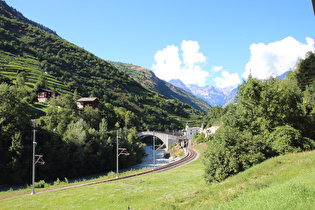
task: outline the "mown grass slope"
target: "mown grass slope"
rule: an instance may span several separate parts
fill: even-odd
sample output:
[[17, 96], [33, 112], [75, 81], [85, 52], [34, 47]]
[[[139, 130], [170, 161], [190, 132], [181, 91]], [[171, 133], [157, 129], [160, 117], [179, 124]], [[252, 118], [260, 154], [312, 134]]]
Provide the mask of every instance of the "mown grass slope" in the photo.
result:
[[[131, 209], [211, 209], [213, 208], [226, 209], [312, 209], [315, 204], [315, 151], [309, 152], [295, 153], [270, 159], [245, 171], [227, 179], [223, 182], [210, 185], [206, 184], [203, 177], [204, 169], [201, 159], [183, 167], [165, 172], [152, 174], [136, 177], [130, 179], [64, 190], [8, 199], [0, 201], [0, 209], [40, 209], [44, 208], [65, 209], [81, 208], [86, 209], [127, 209], [128, 205]], [[198, 145], [197, 147], [200, 151], [204, 150], [205, 145]]]

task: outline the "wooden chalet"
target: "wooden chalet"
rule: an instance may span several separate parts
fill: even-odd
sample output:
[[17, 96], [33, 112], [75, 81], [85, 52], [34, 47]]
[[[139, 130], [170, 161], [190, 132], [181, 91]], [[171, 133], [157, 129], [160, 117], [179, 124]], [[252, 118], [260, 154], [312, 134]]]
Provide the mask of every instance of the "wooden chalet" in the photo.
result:
[[97, 109], [98, 107], [99, 102], [98, 98], [94, 97], [89, 98], [85, 97], [78, 99], [77, 102], [77, 106], [79, 110], [83, 110], [85, 106], [90, 106], [94, 109]]
[[39, 102], [46, 102], [50, 100], [50, 98], [52, 98], [56, 96], [56, 93], [54, 91], [47, 89], [41, 89], [37, 91], [38, 101]]

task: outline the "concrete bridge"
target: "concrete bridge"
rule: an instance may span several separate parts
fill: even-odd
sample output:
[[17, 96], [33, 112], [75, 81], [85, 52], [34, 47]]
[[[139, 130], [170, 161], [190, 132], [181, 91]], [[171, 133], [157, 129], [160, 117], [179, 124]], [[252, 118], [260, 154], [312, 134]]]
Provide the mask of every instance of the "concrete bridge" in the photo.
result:
[[143, 138], [149, 136], [155, 136], [161, 140], [166, 147], [168, 149], [171, 144], [178, 142], [178, 139], [181, 137], [178, 135], [176, 135], [165, 133], [153, 131], [144, 131], [142, 132], [138, 132], [138, 137]]

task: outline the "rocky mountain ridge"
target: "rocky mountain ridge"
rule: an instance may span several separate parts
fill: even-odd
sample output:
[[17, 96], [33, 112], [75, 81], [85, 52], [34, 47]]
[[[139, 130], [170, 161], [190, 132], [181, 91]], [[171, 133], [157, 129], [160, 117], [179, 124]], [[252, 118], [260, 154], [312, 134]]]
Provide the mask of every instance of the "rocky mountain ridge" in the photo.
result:
[[229, 104], [229, 103], [233, 103], [234, 100], [233, 100], [237, 92], [238, 88], [236, 87], [230, 87], [222, 88], [216, 87], [209, 85], [202, 87], [197, 86], [192, 84], [186, 85], [181, 81], [181, 80], [178, 79], [174, 80], [170, 80], [169, 83], [170, 83], [185, 90], [206, 101], [209, 105], [214, 106], [223, 106], [223, 107]]

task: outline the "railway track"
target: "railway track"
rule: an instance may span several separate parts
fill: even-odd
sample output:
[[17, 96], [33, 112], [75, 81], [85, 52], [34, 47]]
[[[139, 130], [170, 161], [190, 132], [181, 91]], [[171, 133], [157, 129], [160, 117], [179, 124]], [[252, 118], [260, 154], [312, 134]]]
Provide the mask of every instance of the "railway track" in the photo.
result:
[[[50, 191], [54, 191], [68, 189], [77, 187], [81, 186], [85, 186], [97, 184], [107, 182], [115, 181], [119, 180], [126, 179], [133, 177], [142, 175], [152, 173], [165, 171], [182, 166], [194, 161], [195, 160], [199, 158], [199, 154], [196, 150], [190, 149], [189, 148], [187, 149], [188, 153], [185, 157], [177, 161], [161, 166], [152, 170], [150, 170], [129, 175], [121, 177], [98, 181], [86, 183], [70, 186], [68, 186], [60, 188], [50, 190]], [[42, 191], [42, 192], [46, 192], [47, 191]], [[40, 193], [42, 193], [41, 192], [37, 192]]]
[[[160, 172], [165, 171], [176, 168], [182, 166], [183, 166], [199, 158], [199, 154], [197, 151], [187, 148], [188, 154], [183, 158], [174, 162], [158, 167], [154, 169], [129, 175], [122, 177], [104, 180], [97, 181], [79, 184], [67, 186], [59, 188], [51, 189], [47, 188], [47, 190], [43, 190], [35, 193], [37, 194], [54, 191], [69, 189], [77, 187], [93, 185], [102, 183], [107, 182], [115, 181], [129, 178], [146, 174]], [[15, 196], [7, 198], [1, 199], [4, 200], [9, 199], [15, 197], [31, 195], [29, 194], [22, 194], [24, 195]]]
[[183, 158], [177, 161], [170, 163], [166, 165], [161, 166], [153, 170], [153, 172], [160, 172], [168, 170], [182, 166], [187, 164], [193, 161], [199, 157], [199, 153], [196, 151], [192, 149], [186, 149], [188, 150], [188, 154]]
[[[199, 153], [195, 150], [191, 149], [187, 148], [188, 154], [183, 158], [174, 162], [158, 167], [154, 169], [125, 176], [122, 177], [105, 180], [81, 184], [79, 186], [91, 185], [101, 183], [119, 180], [125, 179], [133, 177], [151, 173], [166, 171], [168, 170], [182, 166], [194, 161], [195, 160], [199, 158]], [[70, 188], [73, 186], [69, 186]], [[75, 187], [78, 186], [77, 184]]]

